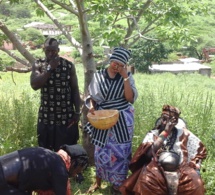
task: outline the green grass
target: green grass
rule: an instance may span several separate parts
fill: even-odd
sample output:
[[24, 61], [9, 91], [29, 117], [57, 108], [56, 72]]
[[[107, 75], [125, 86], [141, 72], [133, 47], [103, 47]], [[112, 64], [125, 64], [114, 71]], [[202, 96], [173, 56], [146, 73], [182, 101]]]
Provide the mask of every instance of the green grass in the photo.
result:
[[[160, 116], [161, 110], [163, 104], [170, 104], [179, 107], [182, 113], [181, 117], [185, 119], [188, 125], [188, 129], [197, 135], [202, 140], [206, 147], [208, 152], [208, 157], [203, 163], [202, 170], [202, 174], [207, 190], [206, 195], [215, 195], [215, 178], [214, 174], [215, 168], [214, 162], [215, 152], [215, 119], [215, 106], [214, 102], [215, 94], [215, 79], [197, 74], [180, 74], [176, 75], [169, 73], [151, 75], [136, 73], [134, 76], [139, 95], [138, 99], [135, 103], [135, 129], [133, 141], [133, 152], [141, 142], [147, 131], [151, 129], [154, 125], [155, 120]], [[20, 148], [33, 146], [37, 144], [36, 135], [36, 128], [37, 114], [39, 103], [39, 91], [35, 91], [31, 89], [29, 80], [30, 73], [23, 74], [7, 72], [0, 72], [0, 136], [0, 155]], [[95, 180], [95, 172], [94, 167], [90, 167], [84, 172], [85, 180], [82, 184], [78, 184], [72, 181], [73, 194], [84, 194], [90, 186]], [[76, 65], [77, 75], [78, 73], [80, 91], [83, 91], [84, 85], [84, 72], [81, 65]], [[102, 194], [106, 195], [110, 194], [110, 184], [103, 181], [102, 188], [94, 195]]]

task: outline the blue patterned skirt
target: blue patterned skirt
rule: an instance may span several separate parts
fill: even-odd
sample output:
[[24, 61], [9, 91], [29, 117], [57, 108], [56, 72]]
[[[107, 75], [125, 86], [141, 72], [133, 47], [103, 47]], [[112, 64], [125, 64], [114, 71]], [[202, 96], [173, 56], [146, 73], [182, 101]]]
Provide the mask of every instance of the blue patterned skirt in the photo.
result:
[[[117, 143], [114, 133], [110, 130], [109, 130], [107, 143], [106, 144], [103, 148], [98, 146], [95, 146], [95, 152], [94, 154], [96, 170], [96, 176], [102, 179], [111, 183], [116, 186], [120, 186], [125, 179], [127, 178], [128, 170], [128, 166], [130, 162], [131, 158], [132, 150], [133, 125], [133, 117], [129, 116], [131, 117], [126, 117], [127, 119], [126, 121], [129, 133], [130, 139], [130, 141], [125, 143]], [[131, 120], [128, 119], [130, 118]]]

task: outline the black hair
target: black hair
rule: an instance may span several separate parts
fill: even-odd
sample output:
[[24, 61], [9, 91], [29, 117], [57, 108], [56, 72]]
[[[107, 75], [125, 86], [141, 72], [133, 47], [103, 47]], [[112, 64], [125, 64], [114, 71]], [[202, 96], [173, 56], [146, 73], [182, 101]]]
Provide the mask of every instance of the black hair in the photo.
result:
[[86, 156], [79, 156], [76, 158], [71, 159], [71, 166], [73, 166], [73, 168], [77, 168], [79, 166], [83, 167], [83, 169], [86, 169], [88, 165], [88, 157]]

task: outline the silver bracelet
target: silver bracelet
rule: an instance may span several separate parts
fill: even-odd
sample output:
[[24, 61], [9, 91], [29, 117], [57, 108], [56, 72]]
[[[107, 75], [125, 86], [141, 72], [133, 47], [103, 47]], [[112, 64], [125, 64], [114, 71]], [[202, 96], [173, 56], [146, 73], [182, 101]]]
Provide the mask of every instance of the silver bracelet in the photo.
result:
[[124, 81], [127, 81], [129, 79], [129, 75], [127, 78], [124, 78]]

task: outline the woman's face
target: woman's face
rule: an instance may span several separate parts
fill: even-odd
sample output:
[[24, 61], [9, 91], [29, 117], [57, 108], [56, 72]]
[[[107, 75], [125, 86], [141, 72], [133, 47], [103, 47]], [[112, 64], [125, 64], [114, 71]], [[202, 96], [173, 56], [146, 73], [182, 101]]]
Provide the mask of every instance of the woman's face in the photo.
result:
[[116, 61], [111, 61], [110, 66], [112, 70], [116, 73], [117, 73], [121, 70], [119, 69], [125, 68], [125, 65]]
[[178, 120], [179, 119], [174, 116], [170, 114], [172, 113], [169, 114], [165, 113], [164, 112], [161, 116], [161, 128], [162, 130], [165, 129], [167, 123], [169, 122], [176, 123], [177, 125]]
[[171, 116], [167, 114], [163, 114], [161, 115], [162, 123], [162, 124], [166, 125], [167, 121], [168, 123], [171, 118]]

